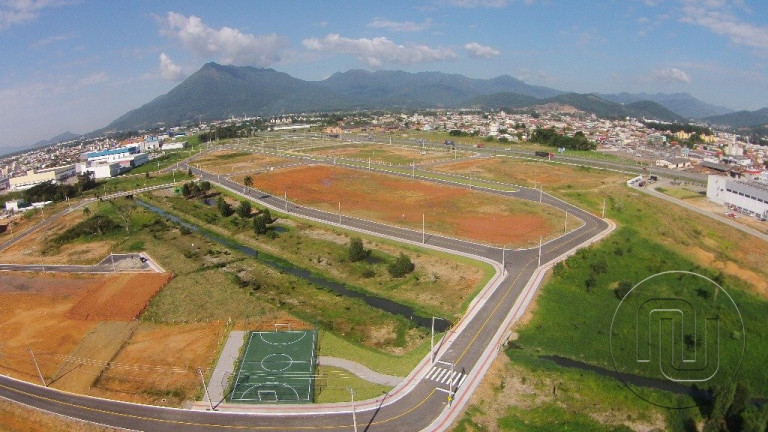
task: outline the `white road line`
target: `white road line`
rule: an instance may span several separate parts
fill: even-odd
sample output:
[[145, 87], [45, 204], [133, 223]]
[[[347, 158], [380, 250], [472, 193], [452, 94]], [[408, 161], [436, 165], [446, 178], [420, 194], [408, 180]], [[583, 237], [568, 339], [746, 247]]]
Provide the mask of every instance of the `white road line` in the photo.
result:
[[448, 370], [442, 369], [441, 369], [440, 373], [435, 377], [434, 381], [436, 381], [440, 382], [445, 374], [449, 371]]
[[455, 387], [456, 388], [462, 387], [461, 386], [467, 377], [469, 375], [465, 374], [464, 373], [458, 383]]
[[433, 367], [425, 377], [426, 379], [431, 380], [433, 376], [439, 369]]

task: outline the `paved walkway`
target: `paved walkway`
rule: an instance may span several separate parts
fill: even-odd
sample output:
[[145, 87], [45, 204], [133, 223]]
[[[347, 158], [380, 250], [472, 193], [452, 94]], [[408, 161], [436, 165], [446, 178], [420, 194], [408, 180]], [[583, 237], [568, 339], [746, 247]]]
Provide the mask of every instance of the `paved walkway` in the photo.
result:
[[374, 371], [359, 363], [349, 360], [335, 357], [325, 356], [318, 356], [318, 365], [323, 366], [331, 366], [345, 369], [363, 379], [372, 383], [394, 387], [402, 382], [405, 378], [383, 374]]
[[231, 331], [219, 357], [218, 361], [208, 384], [208, 391], [212, 402], [215, 407], [223, 402], [228, 381], [228, 379], [234, 372], [235, 365], [238, 359], [241, 348], [245, 341], [245, 331], [235, 331]]

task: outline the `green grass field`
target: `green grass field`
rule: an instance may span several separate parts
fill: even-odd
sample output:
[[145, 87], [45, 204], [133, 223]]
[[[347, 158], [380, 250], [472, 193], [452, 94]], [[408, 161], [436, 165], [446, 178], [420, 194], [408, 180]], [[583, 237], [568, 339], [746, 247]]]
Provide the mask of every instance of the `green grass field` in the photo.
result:
[[[642, 238], [633, 229], [621, 228], [599, 246], [585, 249], [555, 268], [554, 277], [543, 287], [538, 299], [537, 311], [530, 323], [520, 330], [519, 345], [535, 352], [553, 354], [613, 369], [609, 338], [612, 319], [619, 302], [614, 290], [624, 281], [635, 284], [653, 274], [669, 270], [685, 270], [697, 272], [715, 279], [722, 278], [717, 273], [699, 266], [665, 247]], [[727, 296], [721, 294], [717, 297], [705, 291], [700, 291], [688, 281], [684, 280], [677, 286], [667, 284], [656, 288], [655, 295], [660, 298], [673, 297], [685, 298], [699, 312], [713, 311], [721, 320], [720, 372], [705, 385], [724, 384], [719, 380], [732, 377], [740, 363], [744, 338], [749, 342], [739, 374], [740, 379], [749, 381], [764, 393], [768, 385], [768, 377], [764, 374], [761, 359], [768, 355], [768, 330], [761, 324], [768, 311], [768, 301], [748, 292], [748, 287], [738, 279], [725, 277], [723, 285], [740, 309], [747, 333], [742, 335], [733, 315], [726, 307]], [[634, 333], [627, 334], [626, 330], [637, 316], [619, 315], [618, 327], [614, 327], [614, 343], [618, 340], [619, 346], [613, 352], [619, 365], [628, 364], [630, 357], [635, 355]], [[645, 365], [641, 364], [625, 372], [659, 378], [658, 362]], [[663, 327], [664, 342], [673, 336], [672, 327]], [[640, 310], [637, 301], [626, 306], [629, 310]], [[655, 354], [658, 345], [653, 338], [651, 345]], [[691, 347], [686, 344], [685, 355], [691, 355]]]

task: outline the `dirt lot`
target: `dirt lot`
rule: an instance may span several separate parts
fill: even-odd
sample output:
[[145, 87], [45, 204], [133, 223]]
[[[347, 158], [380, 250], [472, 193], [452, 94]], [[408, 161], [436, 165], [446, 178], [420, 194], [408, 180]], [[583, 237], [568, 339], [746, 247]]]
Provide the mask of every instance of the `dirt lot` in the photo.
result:
[[467, 175], [471, 173], [481, 178], [525, 186], [531, 186], [543, 184], [545, 191], [549, 188], [560, 189], [591, 189], [604, 185], [624, 181], [630, 177], [616, 173], [595, 169], [580, 168], [553, 163], [537, 162], [513, 158], [497, 157], [441, 165], [433, 168], [434, 170], [452, 173], [459, 173]]
[[147, 274], [120, 274], [111, 276], [108, 284], [92, 288], [69, 310], [68, 316], [73, 319], [80, 320], [103, 321], [113, 320], [120, 321], [129, 321], [135, 319], [143, 310], [154, 295], [171, 279], [171, 275], [166, 273], [149, 273]]
[[103, 397], [157, 405], [178, 406], [185, 400], [196, 397], [200, 387], [200, 380], [196, 370], [198, 366], [204, 370], [213, 363], [218, 353], [218, 347], [225, 335], [225, 322], [212, 322], [177, 325], [167, 325], [142, 323], [114, 360], [111, 367], [105, 370], [92, 389], [91, 394]]
[[371, 144], [373, 145], [342, 146], [334, 147], [330, 146], [303, 150], [302, 153], [309, 153], [320, 156], [349, 158], [363, 160], [367, 160], [370, 158], [373, 162], [399, 164], [409, 164], [415, 161], [417, 164], [426, 162], [437, 161], [457, 157], [461, 158], [465, 157], [469, 154], [465, 152], [450, 152], [446, 149], [437, 150], [430, 148], [423, 153], [419, 149], [411, 147], [403, 147]]
[[47, 246], [47, 240], [53, 238], [84, 219], [85, 217], [82, 211], [74, 211], [35, 231], [24, 240], [17, 243], [0, 253], [0, 260], [4, 263], [27, 264], [66, 264], [85, 265], [97, 263], [110, 253], [113, 243], [109, 241], [90, 242], [86, 244], [80, 243], [73, 243], [64, 245], [54, 254], [43, 254]]
[[[89, 275], [37, 274], [2, 272], [0, 276], [0, 345], [0, 372], [34, 382], [39, 381], [27, 348], [33, 349], [43, 375], [47, 381], [56, 380], [55, 387], [71, 391], [84, 391], [100, 372], [85, 371], [85, 367], [101, 366], [112, 358], [131, 333], [129, 325], [150, 299], [168, 279], [169, 275], [128, 274], [114, 275]], [[117, 323], [99, 322], [95, 320], [122, 321]], [[163, 345], [157, 345], [156, 349], [163, 350]]]
[[461, 188], [399, 178], [373, 173], [327, 166], [310, 166], [287, 169], [276, 173], [266, 173], [255, 176], [254, 181], [260, 188], [277, 195], [287, 191], [289, 200], [336, 213], [340, 201], [342, 214], [381, 221], [420, 230], [422, 225], [422, 215], [426, 214], [427, 231], [501, 245], [506, 243], [518, 246], [529, 245], [538, 242], [540, 236], [547, 236], [562, 223], [562, 214], [549, 207], [514, 199], [507, 199]]
[[273, 156], [242, 152], [238, 152], [233, 150], [219, 150], [211, 153], [203, 157], [196, 159], [193, 164], [198, 165], [204, 170], [218, 174], [228, 174], [251, 171], [254, 171], [272, 166], [279, 165], [291, 162], [291, 159], [286, 159]]

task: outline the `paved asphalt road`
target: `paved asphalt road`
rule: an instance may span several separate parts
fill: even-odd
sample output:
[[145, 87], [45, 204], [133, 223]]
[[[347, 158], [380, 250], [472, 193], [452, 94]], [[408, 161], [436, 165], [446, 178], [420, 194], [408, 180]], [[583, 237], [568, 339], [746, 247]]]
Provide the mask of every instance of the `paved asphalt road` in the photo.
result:
[[[240, 430], [276, 431], [300, 429], [353, 431], [351, 407], [347, 404], [286, 406], [275, 405], [259, 407], [261, 413], [249, 415], [235, 413], [194, 411], [154, 407], [92, 398], [60, 392], [0, 376], [0, 396], [72, 417], [123, 428], [152, 431], [187, 431]], [[489, 361], [484, 352], [512, 309], [513, 305], [538, 266], [538, 248], [506, 251], [506, 276], [480, 305], [472, 309], [457, 330], [449, 336], [436, 367], [450, 369], [449, 363], [454, 364], [455, 382], [464, 382], [463, 376]], [[433, 366], [423, 361], [405, 385], [396, 389], [392, 395], [376, 404], [362, 402], [357, 406], [356, 417], [360, 430], [375, 431], [417, 431], [427, 428], [448, 406], [447, 385], [425, 378]], [[543, 193], [542, 201], [568, 212], [586, 222], [579, 228], [543, 245], [541, 263], [546, 262], [594, 238], [610, 226], [600, 218]], [[287, 208], [290, 213], [336, 224], [340, 221], [338, 215], [296, 205], [274, 196], [249, 188], [245, 195], [280, 210]], [[425, 242], [429, 245], [480, 256], [501, 262], [502, 252], [499, 248], [435, 235], [428, 235]], [[342, 224], [350, 228], [421, 243], [422, 232], [342, 216]], [[242, 192], [244, 187], [225, 178], [192, 169], [199, 178], [215, 182], [230, 189]], [[490, 193], [538, 201], [540, 192], [532, 189], [521, 189], [515, 192], [500, 192], [489, 189], [475, 188]], [[459, 387], [454, 394], [459, 397], [464, 388]]]

